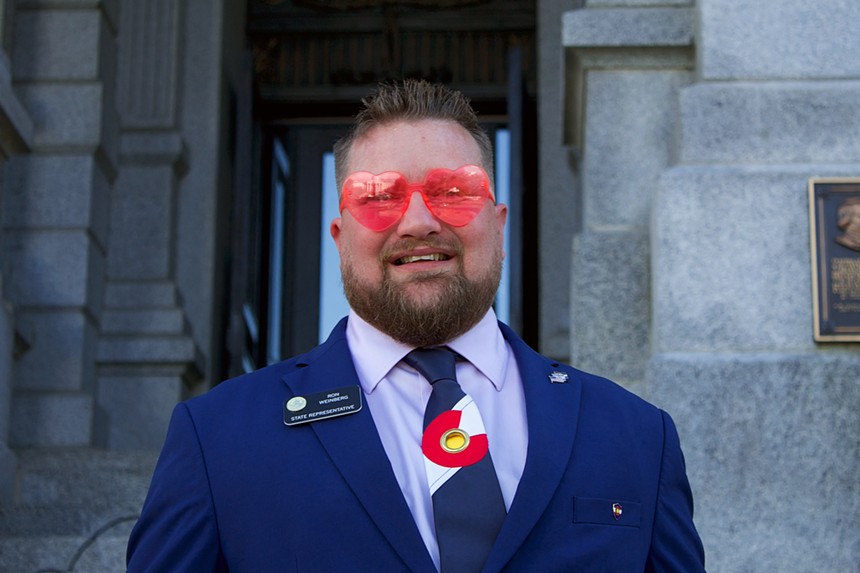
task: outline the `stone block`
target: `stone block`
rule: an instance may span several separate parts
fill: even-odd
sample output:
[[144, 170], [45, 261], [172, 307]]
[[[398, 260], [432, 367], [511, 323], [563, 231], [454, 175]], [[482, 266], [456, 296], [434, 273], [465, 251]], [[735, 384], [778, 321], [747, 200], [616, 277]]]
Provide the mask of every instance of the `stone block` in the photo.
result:
[[29, 113], [34, 125], [33, 144], [35, 148], [52, 149], [60, 147], [71, 147], [77, 150], [95, 151], [101, 143], [103, 130], [103, 112], [104, 96], [102, 86], [98, 83], [58, 83], [54, 84], [24, 84], [16, 88], [24, 106]]
[[178, 376], [99, 376], [98, 405], [98, 413], [96, 421], [96, 433], [102, 445], [113, 450], [159, 449], [163, 443], [173, 407], [182, 399], [184, 384], [182, 378]]
[[4, 246], [6, 260], [7, 296], [14, 304], [23, 306], [88, 307], [97, 315], [101, 306], [103, 297], [102, 283], [104, 276], [104, 254], [86, 230], [47, 230], [34, 232], [16, 231], [8, 233]]
[[89, 228], [101, 246], [106, 245], [108, 221], [109, 183], [93, 156], [59, 155], [20, 155], [11, 158], [6, 166], [3, 218], [6, 228]]
[[791, 171], [745, 168], [680, 167], [665, 171], [657, 197], [652, 234], [652, 255], [655, 351], [813, 349], [807, 179], [813, 173], [801, 168]]
[[68, 394], [16, 393], [13, 406], [10, 444], [19, 447], [85, 446], [90, 444], [93, 415], [93, 398], [89, 395], [69, 393]]
[[111, 208], [111, 225], [114, 230], [111, 237], [111, 245], [108, 257], [108, 274], [113, 279], [165, 279], [170, 275], [172, 258], [173, 219], [171, 215], [174, 186], [174, 172], [170, 166], [135, 166], [122, 167], [115, 185]]
[[177, 173], [182, 173], [187, 168], [188, 158], [188, 150], [184, 140], [179, 132], [171, 131], [151, 132], [137, 132], [123, 133], [120, 142], [120, 154], [125, 164], [135, 163], [152, 165], [171, 165]]
[[15, 389], [31, 391], [78, 391], [91, 389], [94, 378], [94, 364], [95, 346], [98, 334], [95, 326], [84, 312], [69, 310], [63, 310], [55, 312], [37, 312], [23, 311], [19, 313], [18, 320], [31, 334], [31, 348], [15, 364]]
[[860, 21], [860, 4], [854, 0], [820, 0], [813, 2], [802, 0], [699, 0], [697, 4], [699, 13], [699, 30], [697, 36], [697, 50], [700, 62], [698, 69], [705, 80], [748, 79], [811, 79], [860, 78], [860, 36], [856, 32], [856, 22]]
[[124, 282], [111, 280], [106, 286], [105, 294], [107, 307], [114, 309], [159, 308], [169, 308], [178, 306], [181, 302], [179, 295], [173, 283], [168, 281], [136, 282]]
[[650, 349], [649, 251], [647, 235], [644, 230], [624, 231], [584, 232], [574, 239], [571, 286], [571, 363], [578, 368], [613, 379], [640, 394]]
[[668, 410], [678, 425], [696, 505], [695, 520], [705, 545], [709, 572], [742, 573], [753, 571], [856, 571], [860, 549], [860, 416], [856, 415], [860, 397], [860, 357], [854, 352], [837, 351], [795, 354], [658, 354], [650, 364], [648, 378], [649, 399]]
[[93, 80], [99, 78], [101, 61], [99, 47], [100, 39], [103, 33], [104, 22], [98, 10], [20, 10], [15, 19], [16, 45], [13, 54], [13, 65], [17, 80]]
[[698, 83], [683, 90], [681, 98], [681, 163], [740, 163], [744, 164], [839, 163], [857, 162], [860, 157], [860, 140], [855, 136], [860, 130], [860, 81], [808, 83], [788, 82], [765, 82], [720, 84]]
[[563, 45], [567, 47], [674, 46], [687, 46], [693, 43], [693, 13], [691, 9], [675, 7], [643, 8], [617, 7], [619, 8], [588, 9], [574, 10], [563, 15]]
[[674, 150], [678, 92], [689, 76], [686, 72], [673, 70], [661, 71], [592, 70], [588, 72], [586, 104], [587, 114], [582, 163], [582, 179], [586, 226], [617, 225], [648, 226], [650, 217], [651, 201], [661, 173], [671, 162]]
[[99, 363], [108, 364], [131, 364], [154, 363], [182, 364], [195, 362], [199, 357], [193, 339], [188, 336], [166, 336], [153, 335], [145, 336], [105, 337], [99, 341], [97, 354]]
[[182, 334], [186, 329], [186, 321], [180, 308], [168, 309], [154, 308], [156, 309], [132, 310], [107, 310], [103, 313], [101, 321], [101, 329], [103, 333], [112, 335], [117, 334]]

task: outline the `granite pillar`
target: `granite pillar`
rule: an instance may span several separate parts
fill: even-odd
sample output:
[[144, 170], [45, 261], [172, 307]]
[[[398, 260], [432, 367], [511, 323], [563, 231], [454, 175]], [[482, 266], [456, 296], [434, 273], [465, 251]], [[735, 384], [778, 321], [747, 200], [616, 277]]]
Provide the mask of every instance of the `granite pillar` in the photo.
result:
[[162, 444], [172, 406], [187, 395], [200, 376], [200, 353], [191, 335], [182, 300], [175, 283], [177, 220], [176, 206], [179, 182], [187, 170], [186, 146], [178, 125], [178, 89], [182, 45], [180, 38], [184, 3], [167, 0], [147, 2], [122, 1], [118, 103], [121, 123], [119, 171], [111, 199], [109, 255], [107, 261], [107, 282], [103, 327], [98, 345], [98, 385], [95, 424], [96, 444], [113, 449], [157, 448]]
[[851, 27], [860, 17], [860, 5], [852, 1], [702, 0], [697, 1], [697, 81], [681, 90], [677, 163], [661, 174], [654, 206], [651, 251], [654, 350], [647, 369], [646, 391], [651, 399], [671, 412], [678, 424], [697, 503], [696, 519], [705, 545], [710, 570], [730, 573], [767, 570], [790, 572], [856, 570], [860, 555], [860, 448], [860, 348], [855, 344], [815, 344], [813, 336], [807, 181], [814, 176], [860, 176], [860, 74], [860, 40]]
[[564, 14], [563, 40], [566, 47], [567, 140], [578, 152], [578, 185], [581, 195], [578, 211], [580, 230], [573, 236], [570, 283], [570, 360], [577, 367], [607, 376], [639, 393], [644, 393], [643, 379], [650, 354], [650, 214], [660, 175], [675, 159], [679, 91], [692, 80], [693, 12], [687, 2], [667, 7], [663, 2], [639, 2], [587, 3], [585, 8]]
[[18, 2], [14, 20], [16, 44], [11, 64], [14, 89], [33, 125], [30, 153], [11, 157], [6, 167], [3, 218], [6, 297], [14, 307], [16, 327], [28, 335], [29, 350], [14, 362], [10, 442], [18, 446], [89, 445], [92, 439], [95, 344], [101, 313], [107, 238], [108, 191], [115, 175], [117, 130], [113, 86], [116, 27], [115, 2]]

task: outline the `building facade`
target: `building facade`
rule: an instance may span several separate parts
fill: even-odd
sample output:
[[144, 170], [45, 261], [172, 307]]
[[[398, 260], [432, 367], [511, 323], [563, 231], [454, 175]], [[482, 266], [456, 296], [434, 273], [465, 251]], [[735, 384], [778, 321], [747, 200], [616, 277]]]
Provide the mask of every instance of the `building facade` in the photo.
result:
[[[0, 3], [0, 453], [0, 571], [121, 571], [126, 538], [137, 514], [174, 403], [211, 388], [223, 378], [307, 343], [295, 323], [307, 320], [307, 274], [318, 276], [320, 253], [305, 249], [296, 267], [274, 263], [298, 258], [288, 217], [283, 258], [274, 259], [272, 211], [282, 181], [288, 201], [300, 200], [298, 149], [325, 148], [357, 99], [379, 79], [409, 74], [447, 81], [468, 93], [493, 129], [511, 135], [512, 206], [524, 213], [513, 230], [510, 319], [543, 353], [611, 378], [669, 411], [678, 424], [710, 571], [856, 571], [860, 554], [860, 347], [857, 342], [814, 342], [808, 179], [815, 177], [860, 177], [860, 39], [855, 32], [860, 5], [852, 0], [502, 0], [375, 2], [371, 0], [6, 0]], [[276, 303], [266, 298], [274, 279], [287, 282]]]

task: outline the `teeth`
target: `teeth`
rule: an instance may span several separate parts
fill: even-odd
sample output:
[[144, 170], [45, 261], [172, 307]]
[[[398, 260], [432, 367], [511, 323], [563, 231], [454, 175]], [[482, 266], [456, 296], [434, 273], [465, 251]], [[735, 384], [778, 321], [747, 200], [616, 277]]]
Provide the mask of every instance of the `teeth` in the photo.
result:
[[448, 257], [446, 255], [439, 253], [432, 254], [412, 256], [405, 256], [398, 260], [398, 264], [404, 264], [416, 262], [421, 261], [438, 261], [447, 260]]

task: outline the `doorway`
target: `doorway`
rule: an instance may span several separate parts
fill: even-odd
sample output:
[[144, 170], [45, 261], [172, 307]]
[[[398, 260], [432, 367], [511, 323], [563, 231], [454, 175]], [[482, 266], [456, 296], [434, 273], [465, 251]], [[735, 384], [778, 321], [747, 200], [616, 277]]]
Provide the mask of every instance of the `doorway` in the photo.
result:
[[350, 9], [349, 2], [282, 1], [249, 3], [248, 36], [254, 52], [254, 117], [257, 146], [253, 204], [258, 205], [259, 257], [244, 279], [257, 287], [257, 303], [249, 314], [255, 333], [254, 344], [245, 344], [242, 354], [230, 357], [232, 371], [253, 369], [310, 349], [326, 336], [334, 323], [347, 312], [341, 289], [339, 263], [328, 229], [330, 220], [338, 215], [331, 147], [344, 134], [362, 99], [379, 81], [415, 77], [446, 83], [468, 96], [496, 146], [496, 193], [510, 208], [503, 282], [496, 304], [497, 314], [533, 345], [537, 338], [537, 261], [536, 108], [533, 49], [535, 12], [534, 0], [444, 0], [444, 9], [434, 9], [432, 1], [412, 2], [361, 0]]

